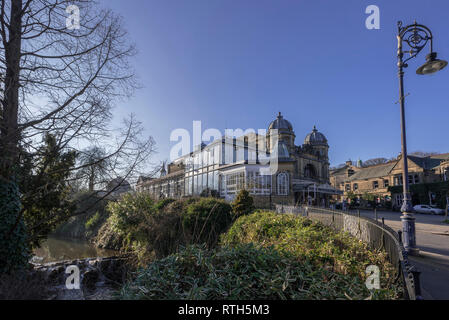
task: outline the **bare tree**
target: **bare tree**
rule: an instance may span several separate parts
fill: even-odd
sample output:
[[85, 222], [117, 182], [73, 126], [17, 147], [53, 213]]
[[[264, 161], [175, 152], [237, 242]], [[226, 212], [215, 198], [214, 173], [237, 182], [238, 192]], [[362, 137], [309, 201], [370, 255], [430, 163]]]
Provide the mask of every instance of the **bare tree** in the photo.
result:
[[[43, 132], [51, 132], [58, 135], [60, 148], [88, 141], [96, 141], [107, 134], [111, 112], [112, 102], [117, 98], [130, 95], [136, 86], [132, 69], [129, 64], [129, 59], [135, 52], [133, 46], [128, 44], [127, 35], [121, 25], [121, 19], [110, 11], [101, 9], [94, 1], [86, 0], [71, 1], [45, 0], [6, 0], [1, 2], [0, 13], [0, 28], [1, 42], [0, 71], [4, 76], [4, 96], [1, 102], [2, 110], [0, 122], [2, 155], [1, 160], [2, 173], [5, 175], [17, 158], [17, 148], [19, 140], [29, 139], [32, 143], [39, 141], [35, 137]], [[80, 9], [80, 24], [79, 29], [68, 30], [66, 8], [74, 4]]]
[[388, 161], [388, 159], [382, 157], [380, 158], [375, 158], [364, 161], [363, 164], [364, 167], [372, 166], [387, 163]]
[[[86, 147], [101, 148], [104, 152], [101, 157], [78, 163], [71, 176], [74, 180], [80, 177], [77, 173], [100, 163], [107, 165], [108, 178], [121, 177], [128, 179], [136, 176], [155, 150], [153, 138], [142, 139], [143, 128], [133, 115], [124, 120], [122, 128], [111, 128], [112, 110], [114, 103], [130, 96], [137, 87], [133, 70], [129, 62], [136, 51], [123, 28], [121, 18], [109, 10], [102, 9], [94, 0], [1, 0], [0, 5], [0, 72], [3, 88], [0, 104], [0, 176], [7, 180], [14, 177], [19, 159], [19, 145], [31, 152], [37, 150], [44, 134], [51, 134], [57, 137], [57, 148], [74, 150], [81, 154]], [[78, 8], [80, 13], [79, 27], [69, 28], [67, 22], [69, 17], [68, 8]]]
[[76, 177], [82, 180], [87, 181], [89, 191], [94, 191], [95, 186], [99, 180], [103, 180], [108, 172], [107, 168], [109, 164], [106, 158], [105, 160], [106, 153], [104, 149], [96, 146], [91, 146], [82, 152], [79, 158], [80, 163], [83, 167], [77, 173]]

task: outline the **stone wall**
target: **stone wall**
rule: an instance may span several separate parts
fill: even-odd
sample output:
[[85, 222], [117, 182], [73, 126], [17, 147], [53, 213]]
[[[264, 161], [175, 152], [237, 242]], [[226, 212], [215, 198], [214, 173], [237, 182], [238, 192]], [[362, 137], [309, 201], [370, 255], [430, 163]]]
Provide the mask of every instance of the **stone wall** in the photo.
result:
[[369, 224], [368, 220], [360, 219], [358, 217], [349, 215], [344, 215], [343, 218], [343, 231], [349, 233], [353, 236], [367, 243], [371, 243], [373, 240], [372, 238], [371, 240]]

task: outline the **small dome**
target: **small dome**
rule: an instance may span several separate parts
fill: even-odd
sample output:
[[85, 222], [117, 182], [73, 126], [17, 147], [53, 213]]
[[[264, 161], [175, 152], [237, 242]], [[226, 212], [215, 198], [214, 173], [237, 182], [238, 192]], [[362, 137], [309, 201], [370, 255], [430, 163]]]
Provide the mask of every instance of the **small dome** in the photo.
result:
[[315, 126], [312, 132], [306, 136], [304, 144], [317, 145], [327, 145], [327, 141], [328, 142], [325, 136], [316, 129], [316, 126]]
[[283, 118], [283, 117], [280, 111], [277, 119], [270, 123], [268, 130], [276, 129], [281, 130], [286, 130], [293, 131], [293, 128], [290, 122]]

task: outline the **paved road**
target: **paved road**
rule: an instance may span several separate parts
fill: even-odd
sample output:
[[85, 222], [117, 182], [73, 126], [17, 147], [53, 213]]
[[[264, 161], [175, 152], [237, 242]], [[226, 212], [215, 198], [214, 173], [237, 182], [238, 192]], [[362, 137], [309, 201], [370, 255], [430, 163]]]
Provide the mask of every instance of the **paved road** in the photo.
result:
[[[430, 215], [416, 214], [416, 229], [417, 245], [420, 250], [420, 255], [416, 257], [409, 257], [410, 261], [422, 272], [421, 277], [421, 282], [424, 299], [449, 300], [449, 224], [443, 223], [444, 217]], [[378, 219], [385, 218], [385, 223], [395, 230], [402, 230], [402, 226], [400, 218], [401, 214], [394, 212], [378, 212]], [[374, 211], [361, 211], [361, 215], [367, 217], [374, 218]]]

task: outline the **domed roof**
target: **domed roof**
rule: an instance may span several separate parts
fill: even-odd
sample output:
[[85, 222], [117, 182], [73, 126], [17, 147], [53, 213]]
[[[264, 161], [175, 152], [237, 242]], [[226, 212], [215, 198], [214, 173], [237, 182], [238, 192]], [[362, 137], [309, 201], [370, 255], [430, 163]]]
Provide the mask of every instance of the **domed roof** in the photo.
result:
[[316, 126], [314, 126], [312, 133], [308, 134], [305, 139], [305, 144], [316, 145], [327, 145], [327, 140], [325, 136], [316, 129]]
[[268, 130], [276, 129], [281, 130], [286, 130], [293, 131], [293, 128], [291, 124], [288, 120], [284, 119], [280, 111], [278, 115], [278, 116], [269, 126]]
[[290, 154], [289, 153], [288, 148], [284, 141], [279, 141], [277, 144], [277, 149], [276, 146], [273, 150], [273, 152], [274, 156], [280, 159], [286, 159], [290, 158]]

